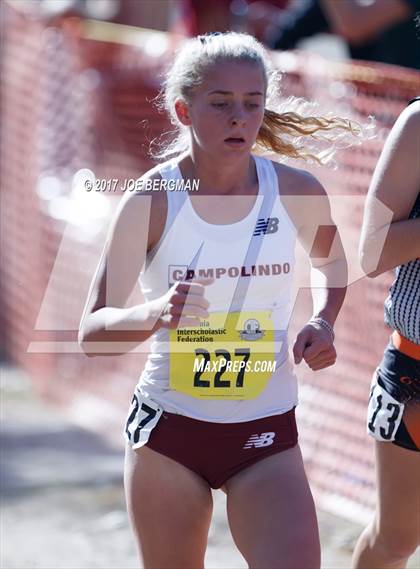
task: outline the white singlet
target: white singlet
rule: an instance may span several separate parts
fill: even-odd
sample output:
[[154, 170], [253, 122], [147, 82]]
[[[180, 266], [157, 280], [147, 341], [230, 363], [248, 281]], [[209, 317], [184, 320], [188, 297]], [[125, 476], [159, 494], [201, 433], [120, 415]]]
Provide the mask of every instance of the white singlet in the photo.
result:
[[[212, 276], [215, 282], [206, 286], [205, 295], [210, 304], [209, 313], [228, 313], [236, 310], [241, 313], [269, 314], [274, 328], [273, 353], [276, 363], [276, 370], [270, 374], [263, 390], [257, 397], [242, 399], [220, 396], [213, 399], [205, 399], [172, 389], [169, 384], [170, 369], [169, 342], [169, 330], [160, 328], [152, 337], [151, 351], [137, 387], [147, 397], [151, 397], [167, 412], [181, 414], [195, 419], [216, 422], [244, 422], [286, 412], [297, 404], [297, 383], [289, 356], [286, 333], [291, 312], [290, 300], [295, 261], [296, 230], [279, 198], [277, 174], [270, 160], [253, 155], [257, 171], [259, 191], [254, 204], [248, 215], [236, 223], [225, 225], [210, 224], [201, 218], [194, 208], [188, 191], [167, 191], [168, 210], [166, 224], [161, 239], [147, 255], [145, 268], [138, 279], [146, 302], [164, 295], [173, 283], [185, 277], [197, 277]], [[177, 163], [180, 158], [163, 163], [157, 169], [164, 180], [181, 180], [181, 173]], [[247, 279], [248, 289], [238, 298], [234, 293], [239, 280]], [[269, 193], [274, 197], [268, 213], [260, 209], [264, 198]], [[246, 255], [252, 241], [261, 240], [254, 256]], [[229, 208], [229, 196], [218, 197], [217, 201]], [[251, 329], [257, 319], [249, 319], [244, 323]], [[202, 199], [199, 195], [192, 193], [193, 201]], [[192, 378], [192, 369], [184, 371]], [[195, 342], [192, 350], [198, 346]]]

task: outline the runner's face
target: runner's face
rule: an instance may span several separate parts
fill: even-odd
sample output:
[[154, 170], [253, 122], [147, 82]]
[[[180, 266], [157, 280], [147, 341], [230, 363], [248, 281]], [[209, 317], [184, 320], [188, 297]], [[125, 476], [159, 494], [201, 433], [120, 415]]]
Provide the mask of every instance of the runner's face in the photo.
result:
[[226, 156], [233, 154], [249, 153], [255, 141], [263, 119], [265, 95], [263, 72], [258, 64], [225, 62], [213, 66], [207, 74], [204, 81], [195, 91], [189, 109], [189, 114], [193, 143], [205, 151], [215, 154]]

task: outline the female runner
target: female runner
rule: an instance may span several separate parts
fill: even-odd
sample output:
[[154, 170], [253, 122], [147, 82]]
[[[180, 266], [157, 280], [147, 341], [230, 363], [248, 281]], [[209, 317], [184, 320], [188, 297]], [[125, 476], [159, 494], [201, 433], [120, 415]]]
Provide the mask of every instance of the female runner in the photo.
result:
[[[374, 373], [368, 411], [368, 433], [375, 437], [377, 481], [377, 511], [374, 519], [360, 537], [354, 553], [353, 566], [358, 569], [399, 569], [405, 567], [408, 559], [420, 543], [420, 288], [420, 164], [419, 160], [420, 130], [420, 98], [416, 98], [400, 115], [387, 140], [373, 177], [366, 201], [361, 244], [360, 248], [362, 265], [367, 275], [373, 277], [397, 266], [396, 278], [385, 302], [385, 321], [394, 330], [378, 369]], [[392, 222], [388, 227], [384, 213], [384, 205], [393, 213]]]
[[[264, 48], [251, 36], [235, 33], [201, 36], [189, 40], [178, 54], [165, 82], [165, 104], [180, 134], [168, 151], [176, 157], [157, 166], [142, 177], [143, 190], [123, 197], [88, 298], [80, 329], [80, 343], [87, 354], [96, 354], [99, 346], [109, 346], [110, 353], [126, 353], [152, 336], [151, 351], [135, 392], [125, 431], [127, 441], [125, 483], [128, 508], [145, 568], [203, 568], [212, 508], [211, 488], [221, 488], [227, 495], [227, 514], [233, 538], [250, 567], [312, 569], [320, 566], [320, 548], [315, 510], [298, 445], [294, 410], [297, 403], [297, 383], [289, 358], [286, 332], [292, 307], [291, 288], [295, 264], [294, 250], [296, 238], [310, 254], [312, 270], [319, 282], [311, 319], [298, 334], [293, 349], [295, 363], [306, 362], [313, 371], [323, 369], [335, 363], [333, 326], [343, 301], [347, 281], [346, 264], [340, 239], [335, 231], [325, 190], [311, 174], [255, 155], [252, 150], [268, 150], [284, 157], [311, 157], [301, 138], [310, 141], [319, 134], [332, 141], [343, 132], [354, 134], [355, 125], [343, 119], [304, 117], [292, 112], [280, 113], [266, 109], [269, 75]], [[139, 276], [145, 303], [125, 307]], [[169, 191], [176, 183], [190, 187], [198, 179], [199, 192]]]

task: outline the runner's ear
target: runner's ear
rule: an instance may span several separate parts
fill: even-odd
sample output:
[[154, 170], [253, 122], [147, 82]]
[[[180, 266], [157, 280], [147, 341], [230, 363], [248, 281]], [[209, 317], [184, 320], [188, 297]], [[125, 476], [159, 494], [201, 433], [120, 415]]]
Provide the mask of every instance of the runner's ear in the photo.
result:
[[175, 103], [174, 107], [177, 115], [178, 120], [185, 126], [191, 126], [192, 123], [189, 114], [189, 109], [187, 103], [179, 99]]

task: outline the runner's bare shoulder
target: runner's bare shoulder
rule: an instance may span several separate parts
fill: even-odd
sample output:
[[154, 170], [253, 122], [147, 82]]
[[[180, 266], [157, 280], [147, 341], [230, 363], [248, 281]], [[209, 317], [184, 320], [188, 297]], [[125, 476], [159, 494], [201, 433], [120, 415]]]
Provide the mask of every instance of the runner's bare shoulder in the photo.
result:
[[305, 225], [317, 223], [321, 224], [321, 220], [325, 221], [329, 219], [330, 209], [327, 194], [321, 183], [312, 174], [305, 170], [278, 163], [273, 161], [272, 163], [277, 174], [280, 199], [295, 227], [300, 228]]
[[386, 140], [373, 175], [369, 189], [365, 209], [366, 213], [365, 220], [369, 226], [376, 226], [376, 222], [373, 218], [380, 202], [393, 212], [393, 222], [407, 219], [418, 195], [420, 180], [420, 163], [419, 158], [420, 136], [420, 101], [414, 101], [402, 111], [392, 128]]
[[277, 174], [279, 185], [279, 191], [280, 195], [326, 195], [325, 190], [321, 184], [314, 175], [307, 171], [302, 169], [293, 167], [273, 161], [271, 161]]

